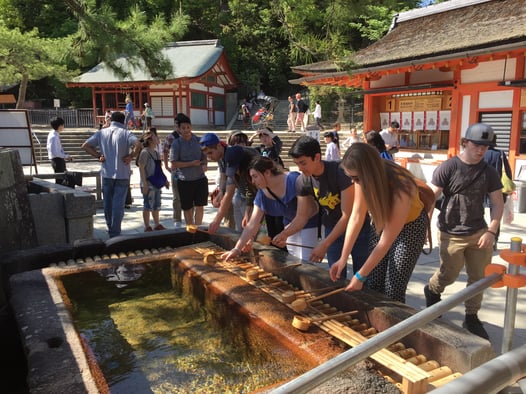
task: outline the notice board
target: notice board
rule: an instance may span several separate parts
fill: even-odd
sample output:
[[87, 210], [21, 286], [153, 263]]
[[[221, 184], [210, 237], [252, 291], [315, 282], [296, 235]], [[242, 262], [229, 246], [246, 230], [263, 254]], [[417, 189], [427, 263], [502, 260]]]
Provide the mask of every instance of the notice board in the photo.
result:
[[9, 148], [18, 150], [20, 156], [21, 162], [23, 166], [35, 166], [35, 173], [37, 173], [36, 161], [35, 157], [30, 124], [28, 114], [26, 110], [15, 110], [8, 109], [4, 110], [0, 110], [0, 148]]

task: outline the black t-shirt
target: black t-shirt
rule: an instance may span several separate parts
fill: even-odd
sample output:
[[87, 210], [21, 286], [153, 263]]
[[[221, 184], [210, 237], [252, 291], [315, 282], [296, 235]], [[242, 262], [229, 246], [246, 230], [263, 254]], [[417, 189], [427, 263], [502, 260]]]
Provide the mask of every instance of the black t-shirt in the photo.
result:
[[319, 204], [322, 217], [322, 223], [328, 227], [332, 227], [337, 223], [341, 216], [341, 192], [345, 190], [352, 185], [352, 181], [349, 177], [345, 175], [344, 171], [341, 167], [339, 162], [334, 162], [322, 161], [324, 165], [324, 173], [318, 177], [301, 175], [297, 179], [296, 184], [297, 194], [300, 196], [313, 195], [317, 200]]
[[453, 235], [470, 235], [487, 227], [484, 217], [484, 202], [486, 194], [502, 189], [502, 185], [496, 169], [486, 164], [483, 160], [476, 164], [471, 165], [464, 162], [457, 156], [447, 160], [437, 167], [433, 174], [431, 184], [443, 188], [444, 200], [441, 211], [438, 217], [438, 226], [440, 230]]

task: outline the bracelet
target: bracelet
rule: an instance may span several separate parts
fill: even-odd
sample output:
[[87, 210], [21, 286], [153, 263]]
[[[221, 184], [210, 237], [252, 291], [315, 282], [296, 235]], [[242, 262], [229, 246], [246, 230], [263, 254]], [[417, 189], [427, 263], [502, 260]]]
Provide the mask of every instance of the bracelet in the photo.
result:
[[358, 273], [360, 272], [356, 272], [355, 275], [355, 276], [359, 281], [363, 283], [367, 280], [367, 276], [363, 276]]
[[490, 230], [486, 230], [486, 233], [490, 233], [491, 234], [496, 238], [497, 236], [498, 235], [494, 232]]

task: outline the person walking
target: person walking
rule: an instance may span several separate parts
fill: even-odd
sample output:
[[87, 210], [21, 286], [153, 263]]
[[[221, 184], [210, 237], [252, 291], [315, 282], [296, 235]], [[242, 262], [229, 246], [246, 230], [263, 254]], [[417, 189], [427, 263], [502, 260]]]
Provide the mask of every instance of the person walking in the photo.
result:
[[[144, 134], [141, 140], [144, 148], [140, 152], [138, 159], [138, 163], [140, 175], [141, 189], [143, 197], [143, 212], [144, 232], [150, 232], [153, 230], [163, 230], [167, 229], [159, 222], [160, 216], [162, 187], [169, 187], [169, 181], [165, 178], [164, 184], [158, 183], [155, 179], [151, 179], [156, 175], [156, 169], [162, 173], [161, 158], [157, 148], [159, 144], [159, 138], [155, 132], [150, 131]], [[150, 214], [154, 221], [154, 227], [150, 227]]]
[[[445, 161], [436, 168], [432, 177], [431, 186], [437, 197], [443, 192], [444, 198], [438, 218], [440, 265], [424, 288], [426, 303], [428, 307], [440, 301], [444, 288], [456, 281], [461, 269], [465, 267], [467, 275], [467, 286], [485, 277], [485, 268], [491, 261], [492, 249], [503, 211], [502, 183], [496, 169], [488, 165], [484, 160], [484, 156], [490, 146], [494, 146], [494, 131], [488, 124], [478, 123], [469, 126], [461, 142], [463, 150], [460, 154]], [[465, 319], [463, 326], [474, 334], [486, 339], [490, 339], [477, 315], [482, 303], [483, 294], [481, 293], [465, 301]], [[494, 206], [489, 226], [484, 219], [484, 201], [487, 194]]]
[[[272, 243], [279, 247], [286, 248], [289, 253], [301, 259], [308, 259], [311, 249], [317, 242], [317, 204], [312, 196], [297, 197], [295, 184], [300, 172], [284, 172], [282, 167], [278, 166], [271, 158], [261, 156], [252, 161], [249, 168], [252, 183], [258, 188], [251, 216], [234, 248], [222, 256], [227, 260], [232, 259], [251, 246], [251, 241], [259, 231], [264, 216], [268, 215], [282, 218], [282, 231], [273, 238]], [[306, 221], [295, 214], [299, 210], [305, 213]]]
[[131, 123], [132, 128], [135, 129], [135, 123], [134, 106], [133, 102], [130, 96], [127, 96], [125, 100], [126, 105], [125, 108], [125, 118], [124, 122], [125, 128], [129, 128]]
[[[64, 120], [60, 117], [53, 117], [50, 122], [52, 128], [47, 137], [47, 143], [46, 145], [48, 154], [48, 158], [51, 162], [54, 173], [66, 173], [66, 161], [72, 161], [72, 157], [64, 151], [59, 134], [64, 130], [65, 124]], [[66, 184], [66, 179], [55, 178], [55, 184]]]
[[202, 151], [198, 138], [192, 132], [192, 126], [190, 118], [183, 114], [177, 114], [177, 123], [181, 137], [173, 141], [170, 151], [170, 160], [173, 171], [176, 167], [179, 171], [178, 180], [178, 189], [185, 221], [187, 225], [198, 225], [202, 224], [204, 211], [204, 206], [206, 206], [208, 201], [208, 180], [205, 174], [207, 162], [206, 157]]
[[[298, 177], [296, 186], [298, 191], [298, 196], [314, 196], [319, 205], [321, 220], [324, 230], [324, 237], [311, 252], [310, 260], [314, 262], [321, 262], [326, 255], [330, 267], [339, 259], [344, 242], [344, 233], [353, 208], [354, 192], [354, 183], [344, 172], [339, 162], [321, 160], [321, 147], [317, 140], [308, 136], [302, 136], [295, 141], [290, 150], [289, 154], [302, 173], [302, 177]], [[369, 234], [370, 222], [367, 214], [363, 222], [359, 225], [360, 233], [351, 252], [354, 273], [361, 268], [368, 255]], [[347, 271], [346, 266], [341, 273], [345, 279]], [[320, 226], [318, 235], [321, 236], [321, 228]], [[297, 215], [302, 215], [302, 212], [298, 211]]]
[[313, 115], [314, 119], [314, 123], [321, 131], [325, 130], [324, 126], [321, 123], [322, 114], [322, 110], [321, 105], [319, 100], [318, 99], [315, 103], [315, 107]]
[[295, 126], [298, 109], [296, 104], [292, 96], [288, 96], [288, 98], [289, 108], [287, 121], [288, 131], [294, 133], [295, 131]]
[[296, 97], [296, 105], [298, 109], [298, 110], [295, 127], [299, 124], [301, 132], [305, 132], [306, 122], [305, 117], [309, 107], [302, 98], [301, 94], [297, 93], [295, 97]]
[[423, 247], [427, 232], [428, 218], [413, 175], [407, 170], [391, 161], [382, 159], [374, 146], [362, 143], [354, 143], [346, 152], [342, 161], [342, 167], [355, 184], [354, 199], [352, 210], [345, 234], [345, 240], [340, 259], [330, 268], [331, 279], [335, 281], [339, 279], [341, 270], [345, 268], [350, 253], [359, 234], [360, 225], [368, 210], [372, 218], [371, 225], [368, 257], [363, 265], [355, 274], [346, 288], [347, 291], [361, 290], [363, 286], [379, 292], [396, 301], [404, 302], [408, 283]]
[[125, 114], [121, 112], [113, 112], [111, 116], [111, 123], [109, 127], [98, 130], [82, 144], [82, 148], [101, 163], [101, 173], [104, 213], [110, 239], [121, 234], [121, 224], [124, 216], [125, 202], [130, 182], [130, 163], [137, 155], [141, 149], [140, 141], [134, 134], [127, 129], [124, 123], [126, 118]]
[[148, 130], [149, 130], [152, 125], [152, 120], [154, 117], [153, 111], [147, 102], [145, 103], [144, 104], [144, 110], [141, 116], [141, 117], [143, 121], [143, 133], [144, 133]]

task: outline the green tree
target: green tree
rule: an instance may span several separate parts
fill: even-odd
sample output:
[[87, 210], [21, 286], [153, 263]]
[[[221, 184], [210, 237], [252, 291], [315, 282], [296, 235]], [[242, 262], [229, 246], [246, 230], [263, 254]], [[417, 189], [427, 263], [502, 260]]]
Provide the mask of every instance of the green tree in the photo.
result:
[[14, 29], [8, 29], [0, 22], [0, 85], [7, 85], [19, 84], [19, 93], [16, 108], [21, 108], [25, 100], [27, 87], [29, 80], [35, 80], [50, 76], [54, 76], [65, 82], [71, 75], [64, 64], [60, 61], [61, 55], [59, 52], [59, 48], [67, 47], [67, 39], [53, 39], [39, 38], [37, 30], [33, 30], [26, 33], [21, 32], [18, 28]]

